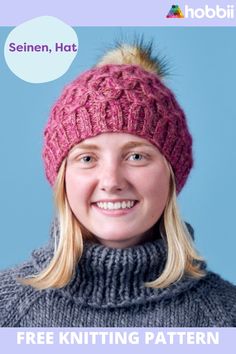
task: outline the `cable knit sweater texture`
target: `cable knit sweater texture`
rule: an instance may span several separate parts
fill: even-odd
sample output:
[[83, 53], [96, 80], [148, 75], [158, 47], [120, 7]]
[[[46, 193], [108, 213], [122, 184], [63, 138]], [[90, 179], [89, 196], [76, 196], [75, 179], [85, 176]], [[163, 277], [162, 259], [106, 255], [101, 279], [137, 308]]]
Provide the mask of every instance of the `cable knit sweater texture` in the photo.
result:
[[[236, 287], [213, 273], [208, 271], [205, 277], [199, 280], [191, 278], [185, 276], [178, 282], [165, 289], [144, 288], [144, 282], [154, 280], [163, 270], [166, 259], [166, 245], [162, 239], [147, 242], [141, 245], [125, 249], [113, 249], [98, 244], [86, 243], [81, 260], [78, 264], [74, 276], [68, 285], [62, 289], [36, 290], [29, 286], [23, 286], [15, 278], [34, 274], [43, 269], [49, 262], [53, 255], [52, 239], [46, 247], [33, 251], [31, 260], [15, 268], [6, 270], [0, 273], [0, 327], [7, 327], [236, 327]], [[207, 266], [203, 262], [202, 267]]]

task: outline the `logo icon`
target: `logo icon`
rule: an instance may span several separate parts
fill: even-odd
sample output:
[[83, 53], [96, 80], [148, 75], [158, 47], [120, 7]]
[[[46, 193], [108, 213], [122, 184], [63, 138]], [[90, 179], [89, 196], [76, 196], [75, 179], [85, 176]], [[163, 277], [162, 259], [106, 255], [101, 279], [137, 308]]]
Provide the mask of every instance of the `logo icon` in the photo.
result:
[[172, 5], [172, 6], [169, 11], [166, 17], [167, 18], [184, 18], [184, 17], [183, 13], [178, 5]]

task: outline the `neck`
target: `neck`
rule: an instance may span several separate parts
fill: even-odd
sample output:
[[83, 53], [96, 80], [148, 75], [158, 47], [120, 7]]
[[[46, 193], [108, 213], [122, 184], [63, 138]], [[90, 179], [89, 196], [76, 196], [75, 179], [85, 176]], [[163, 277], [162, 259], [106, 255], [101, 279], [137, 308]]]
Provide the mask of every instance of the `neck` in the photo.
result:
[[159, 236], [155, 231], [154, 227], [151, 228], [151, 229], [140, 235], [133, 237], [131, 237], [125, 240], [120, 239], [116, 240], [112, 239], [104, 239], [97, 237], [99, 236], [94, 236], [96, 242], [97, 240], [99, 244], [111, 248], [123, 249], [140, 245], [146, 242], [150, 242], [155, 240], [159, 238]]

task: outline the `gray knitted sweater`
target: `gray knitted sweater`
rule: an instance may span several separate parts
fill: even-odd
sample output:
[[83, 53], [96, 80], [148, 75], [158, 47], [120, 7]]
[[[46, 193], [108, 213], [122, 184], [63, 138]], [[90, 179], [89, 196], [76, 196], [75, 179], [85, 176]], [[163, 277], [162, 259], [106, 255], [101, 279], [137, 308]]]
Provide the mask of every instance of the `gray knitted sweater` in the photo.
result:
[[[193, 279], [185, 276], [178, 282], [165, 289], [144, 288], [144, 282], [156, 279], [163, 269], [166, 261], [166, 244], [161, 238], [128, 249], [113, 249], [98, 244], [86, 243], [83, 255], [77, 266], [75, 275], [67, 286], [61, 289], [36, 290], [29, 286], [23, 286], [16, 281], [17, 276], [25, 276], [37, 273], [45, 267], [53, 256], [52, 241], [46, 247], [33, 251], [31, 260], [15, 268], [6, 270], [0, 273], [0, 327], [183, 327], [236, 327], [236, 287], [210, 271], [203, 279]], [[205, 267], [204, 262], [201, 267]]]

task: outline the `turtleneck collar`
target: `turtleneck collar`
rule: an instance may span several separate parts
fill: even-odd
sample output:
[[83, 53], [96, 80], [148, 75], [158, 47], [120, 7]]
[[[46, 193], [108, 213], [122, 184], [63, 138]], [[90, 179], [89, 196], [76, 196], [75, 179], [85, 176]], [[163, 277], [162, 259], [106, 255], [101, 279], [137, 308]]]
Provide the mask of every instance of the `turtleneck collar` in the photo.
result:
[[[191, 287], [199, 280], [187, 277], [183, 277], [180, 281], [164, 289], [157, 289], [145, 287], [144, 283], [150, 281], [157, 279], [164, 269], [167, 257], [167, 253], [166, 242], [158, 236], [155, 240], [146, 242], [136, 246], [123, 249], [119, 249], [107, 247], [100, 244], [84, 241], [84, 248], [82, 256], [76, 267], [75, 273], [69, 284], [62, 289], [57, 290], [70, 297], [76, 302], [87, 306], [108, 308], [109, 307], [116, 307], [129, 306], [137, 304], [145, 304], [152, 301], [158, 301], [164, 298], [170, 298]], [[53, 255], [52, 246], [32, 252], [34, 263], [38, 271], [42, 270], [49, 261]]]
[[90, 306], [122, 306], [134, 303], [143, 302], [150, 292], [150, 289], [144, 287], [144, 282], [156, 279], [164, 268], [166, 257], [166, 252], [164, 244], [162, 240], [156, 240], [156, 241], [144, 243], [144, 244], [124, 249], [109, 248], [101, 245], [88, 243], [85, 246], [83, 255], [77, 267], [75, 276], [70, 285], [70, 291], [73, 296], [80, 295]]

